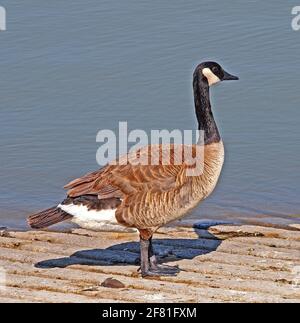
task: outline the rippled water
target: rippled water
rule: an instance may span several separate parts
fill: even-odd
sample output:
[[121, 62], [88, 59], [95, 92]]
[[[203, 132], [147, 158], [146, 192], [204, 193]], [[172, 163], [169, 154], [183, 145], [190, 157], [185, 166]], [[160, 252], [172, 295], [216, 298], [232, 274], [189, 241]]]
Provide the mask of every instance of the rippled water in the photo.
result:
[[264, 217], [265, 222], [299, 222], [300, 164], [299, 134], [300, 100], [299, 82], [300, 78], [300, 32], [293, 31], [291, 27], [293, 1], [264, 2], [255, 0], [245, 2], [199, 1], [104, 1], [92, 0], [65, 2], [54, 0], [46, 2], [9, 0], [0, 2], [7, 10], [7, 31], [0, 33], [0, 102], [0, 225], [24, 227], [27, 213], [54, 205], [64, 197], [63, 185], [70, 180], [98, 167], [95, 158], [97, 147], [95, 137], [98, 130], [105, 128], [116, 129], [120, 120], [128, 120], [129, 128], [158, 129], [192, 129], [196, 127], [193, 103], [191, 81], [193, 69], [201, 60], [217, 60], [229, 71], [240, 76], [240, 81], [220, 85], [212, 90], [213, 109], [226, 146], [226, 162], [219, 185], [213, 195], [192, 214], [194, 218], [214, 218], [231, 220]]

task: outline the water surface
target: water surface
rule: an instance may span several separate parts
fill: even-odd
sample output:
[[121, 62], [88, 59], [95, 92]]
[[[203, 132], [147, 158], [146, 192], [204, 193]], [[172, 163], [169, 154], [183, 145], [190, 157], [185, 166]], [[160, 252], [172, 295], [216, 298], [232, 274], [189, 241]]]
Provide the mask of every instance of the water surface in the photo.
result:
[[27, 213], [54, 205], [64, 197], [62, 186], [70, 180], [98, 167], [95, 156], [98, 145], [95, 140], [97, 131], [104, 128], [117, 129], [118, 121], [127, 120], [131, 129], [192, 129], [196, 127], [194, 112], [191, 81], [193, 69], [202, 60], [216, 60], [229, 71], [240, 76], [240, 81], [218, 85], [212, 91], [213, 108], [226, 148], [226, 161], [219, 185], [213, 195], [191, 215], [198, 219], [262, 219], [266, 222], [280, 223], [299, 222], [300, 162], [299, 136], [300, 100], [299, 82], [300, 76], [300, 33], [291, 29], [291, 9], [296, 4], [292, 1], [265, 2], [254, 0], [245, 2], [233, 1], [228, 4], [217, 0], [203, 1], [104, 1], [92, 0], [65, 2], [54, 0], [46, 2], [8, 0], [1, 3], [7, 10], [7, 32], [0, 32], [0, 98], [0, 225], [24, 227]]

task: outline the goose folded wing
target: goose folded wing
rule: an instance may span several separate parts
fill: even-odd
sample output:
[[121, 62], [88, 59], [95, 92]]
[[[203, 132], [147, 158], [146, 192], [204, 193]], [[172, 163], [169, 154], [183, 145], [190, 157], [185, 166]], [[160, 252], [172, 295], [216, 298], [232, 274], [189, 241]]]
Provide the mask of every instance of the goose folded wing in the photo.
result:
[[[157, 191], [167, 191], [178, 185], [178, 178], [184, 170], [184, 164], [175, 165], [174, 160], [174, 148], [170, 152], [170, 163], [165, 165], [162, 160], [163, 150], [160, 145], [159, 154], [160, 158], [157, 158], [157, 165], [151, 165], [150, 160], [148, 165], [142, 164], [138, 164], [145, 155], [150, 158], [150, 153], [148, 149], [143, 149], [122, 157], [115, 163], [106, 166], [97, 171], [87, 174], [80, 178], [76, 179], [65, 186], [68, 191], [68, 196], [74, 197], [82, 195], [98, 195], [98, 199], [113, 198], [111, 197], [123, 198], [127, 195], [134, 194], [135, 192], [148, 190]], [[154, 159], [152, 150], [152, 158]], [[128, 163], [129, 158], [130, 162]]]

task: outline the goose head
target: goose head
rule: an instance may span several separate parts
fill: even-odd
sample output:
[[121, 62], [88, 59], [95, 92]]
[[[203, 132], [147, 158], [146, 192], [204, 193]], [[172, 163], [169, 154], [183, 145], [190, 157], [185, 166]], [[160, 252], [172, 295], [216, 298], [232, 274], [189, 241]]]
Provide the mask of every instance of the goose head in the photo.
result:
[[194, 75], [194, 77], [199, 77], [202, 81], [207, 82], [209, 86], [211, 86], [218, 83], [222, 81], [231, 80], [238, 80], [240, 79], [236, 76], [232, 75], [225, 71], [218, 63], [214, 62], [206, 62], [199, 64], [196, 69]]

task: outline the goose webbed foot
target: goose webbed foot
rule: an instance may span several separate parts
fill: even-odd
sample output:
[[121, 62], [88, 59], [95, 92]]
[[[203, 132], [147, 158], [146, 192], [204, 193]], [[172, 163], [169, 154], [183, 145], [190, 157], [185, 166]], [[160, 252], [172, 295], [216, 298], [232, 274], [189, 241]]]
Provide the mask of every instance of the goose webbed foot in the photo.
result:
[[[181, 270], [177, 267], [179, 266], [173, 266], [158, 264], [155, 256], [152, 256], [150, 259], [150, 268], [146, 274], [145, 272], [145, 276], [176, 276], [180, 271]], [[151, 258], [155, 258], [155, 262], [153, 263]]]
[[142, 277], [153, 277], [170, 276], [175, 276], [179, 273], [179, 269], [174, 267], [173, 269], [172, 267], [166, 268], [165, 266], [161, 266], [155, 269], [150, 269], [146, 271], [142, 271]]
[[166, 270], [164, 271], [172, 273], [176, 274], [180, 272], [178, 265], [174, 266], [158, 264], [156, 256], [152, 254], [152, 255], [149, 260], [150, 260], [150, 268], [151, 270], [155, 271]]
[[180, 270], [177, 265], [176, 267], [165, 265], [161, 265], [157, 263], [157, 261], [156, 257], [153, 252], [152, 241], [151, 237], [149, 240], [145, 240], [141, 238], [140, 242], [141, 248], [141, 265], [140, 269], [141, 271], [142, 277], [146, 277], [171, 276], [176, 276], [180, 271]]

